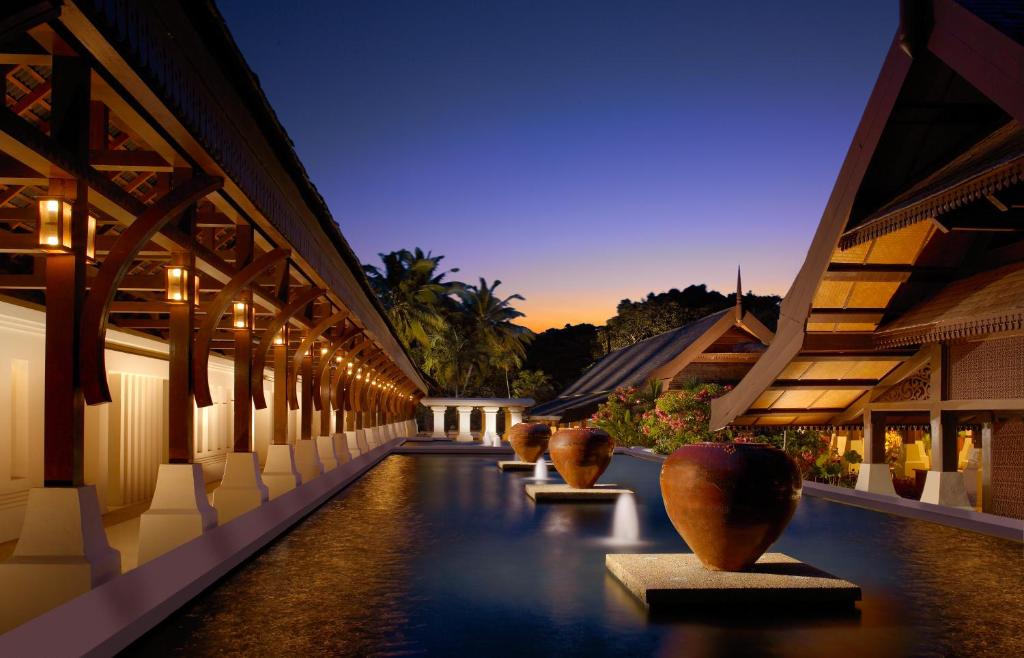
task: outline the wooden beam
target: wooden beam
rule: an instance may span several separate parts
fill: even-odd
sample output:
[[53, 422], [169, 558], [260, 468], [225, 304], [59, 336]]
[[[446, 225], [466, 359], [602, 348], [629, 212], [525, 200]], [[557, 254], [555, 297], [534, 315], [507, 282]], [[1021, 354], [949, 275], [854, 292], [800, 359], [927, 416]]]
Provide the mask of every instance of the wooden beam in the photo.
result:
[[840, 390], [868, 390], [877, 385], [877, 380], [862, 379], [840, 380], [778, 380], [765, 390], [774, 391], [800, 390], [813, 389]]
[[289, 257], [291, 251], [284, 249], [276, 249], [264, 254], [239, 271], [203, 309], [207, 313], [196, 339], [194, 361], [195, 399], [198, 406], [205, 407], [213, 404], [208, 375], [209, 351], [209, 343], [221, 317], [241, 290], [249, 285], [266, 270]]
[[127, 275], [138, 252], [167, 224], [199, 199], [223, 186], [223, 180], [200, 176], [173, 190], [143, 213], [127, 228], [119, 236], [109, 255], [102, 264], [85, 303], [82, 321], [82, 350], [81, 357], [84, 394], [89, 405], [111, 401], [106, 375], [105, 362], [105, 337], [107, 317], [121, 279]]
[[823, 281], [855, 282], [904, 282], [909, 279], [914, 271], [914, 267], [902, 265], [855, 265], [842, 263], [831, 263], [822, 278]]
[[782, 416], [805, 415], [832, 415], [843, 411], [845, 409], [839, 408], [767, 408], [763, 409], [757, 408], [753, 408], [741, 415], [750, 416]]
[[103, 150], [90, 152], [90, 163], [93, 168], [99, 171], [161, 172], [166, 173], [173, 171], [173, 167], [169, 164], [156, 152], [136, 150], [132, 151], [124, 150]]
[[817, 351], [843, 353], [852, 353], [859, 352], [874, 353], [875, 349], [872, 332], [810, 332], [804, 336], [802, 352], [812, 352]]
[[813, 308], [807, 318], [807, 323], [867, 323], [878, 324], [882, 319], [886, 309], [882, 308]]

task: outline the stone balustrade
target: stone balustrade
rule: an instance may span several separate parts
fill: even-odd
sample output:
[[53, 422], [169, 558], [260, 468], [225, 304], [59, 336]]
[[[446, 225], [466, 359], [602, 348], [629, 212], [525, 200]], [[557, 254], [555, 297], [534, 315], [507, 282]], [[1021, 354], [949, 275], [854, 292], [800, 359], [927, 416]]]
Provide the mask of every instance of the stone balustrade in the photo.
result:
[[481, 442], [485, 445], [499, 445], [502, 438], [497, 434], [497, 416], [500, 411], [504, 411], [506, 432], [512, 425], [522, 422], [525, 409], [533, 405], [535, 400], [529, 398], [424, 398], [419, 401], [424, 406], [430, 408], [433, 413], [432, 438], [447, 438], [444, 421], [446, 412], [449, 407], [454, 407], [458, 414], [458, 426], [455, 441], [469, 442], [474, 440], [470, 427], [470, 417], [474, 408], [481, 409], [482, 417]]

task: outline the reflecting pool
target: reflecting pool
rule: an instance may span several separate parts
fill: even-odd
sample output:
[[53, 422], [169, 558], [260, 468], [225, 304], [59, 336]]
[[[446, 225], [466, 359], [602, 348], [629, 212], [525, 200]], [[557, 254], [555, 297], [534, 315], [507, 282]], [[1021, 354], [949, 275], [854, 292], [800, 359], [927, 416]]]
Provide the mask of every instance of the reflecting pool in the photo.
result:
[[529, 473], [500, 473], [492, 456], [394, 455], [130, 647], [129, 655], [304, 655], [629, 656], [825, 655], [876, 658], [913, 655], [1024, 656], [1024, 561], [1020, 544], [805, 496], [790, 526], [773, 550], [780, 550], [863, 586], [859, 613], [809, 617], [771, 608], [746, 614], [653, 618], [603, 569], [607, 552], [677, 552], [687, 550], [667, 520], [658, 489], [659, 464], [618, 454], [601, 481], [635, 489], [641, 547], [612, 543], [613, 504], [533, 504], [522, 491]]

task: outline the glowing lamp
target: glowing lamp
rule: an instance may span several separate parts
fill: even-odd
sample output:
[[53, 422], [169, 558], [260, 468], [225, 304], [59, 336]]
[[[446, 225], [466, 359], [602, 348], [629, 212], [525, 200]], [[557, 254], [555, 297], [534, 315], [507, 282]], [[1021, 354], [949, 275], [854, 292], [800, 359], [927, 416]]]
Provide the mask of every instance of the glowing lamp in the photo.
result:
[[165, 297], [168, 302], [181, 303], [190, 301], [190, 291], [194, 295], [195, 286], [190, 286], [189, 281], [191, 277], [188, 268], [178, 265], [173, 265], [166, 268]]
[[38, 197], [39, 206], [38, 239], [39, 245], [47, 251], [54, 252], [66, 252], [72, 250], [71, 222], [72, 212], [70, 203], [65, 200], [54, 197]]
[[321, 347], [320, 351], [320, 355], [323, 356], [327, 355], [328, 351], [329, 351], [328, 347]]
[[233, 305], [233, 328], [246, 328], [250, 325], [249, 318], [249, 305], [244, 301], [236, 301]]
[[286, 339], [287, 327], [282, 327], [275, 335], [273, 339], [273, 344], [279, 346], [285, 345]]

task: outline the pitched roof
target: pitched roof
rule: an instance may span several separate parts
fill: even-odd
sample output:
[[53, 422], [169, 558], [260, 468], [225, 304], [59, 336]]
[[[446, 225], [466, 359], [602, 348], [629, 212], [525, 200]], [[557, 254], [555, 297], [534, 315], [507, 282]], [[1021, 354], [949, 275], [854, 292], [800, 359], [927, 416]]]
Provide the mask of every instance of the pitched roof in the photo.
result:
[[555, 399], [530, 409], [530, 415], [556, 415], [591, 404], [607, 396], [609, 392], [620, 387], [641, 384], [658, 368], [667, 363], [699, 338], [727, 313], [733, 313], [734, 309], [730, 307], [704, 317], [691, 323], [638, 342], [633, 345], [611, 352], [596, 363]]
[[1005, 331], [1020, 330], [1024, 324], [1024, 263], [1017, 263], [972, 276], [953, 283], [931, 298], [918, 304], [894, 321], [880, 328], [874, 336], [880, 346], [893, 346], [919, 344]]
[[[933, 225], [902, 223], [904, 213], [913, 223], [918, 212], [943, 212], [969, 201], [979, 204], [977, 192], [1019, 182], [1016, 125], [1024, 125], [1024, 84], [1017, 72], [1024, 66], [1019, 3], [978, 0], [933, 0], [919, 3], [904, 3], [903, 23], [892, 44], [799, 273], [782, 303], [777, 333], [768, 350], [730, 393], [712, 401], [711, 427], [716, 430], [733, 422], [782, 425], [842, 423], [856, 419], [870, 396], [853, 388], [908, 375], [905, 367], [918, 357], [901, 348], [882, 352], [874, 337], [878, 322], [851, 318], [872, 318], [863, 297], [870, 298], [870, 309], [885, 311], [877, 319], [908, 313], [907, 305], [950, 284], [947, 277], [962, 265], [971, 245], [969, 233], [940, 230]], [[947, 273], [919, 282], [894, 270], [913, 271], [917, 266], [944, 268]], [[836, 300], [844, 289], [862, 288], [865, 294], [851, 304], [852, 294], [845, 295], [841, 307], [822, 302]], [[932, 306], [930, 320], [937, 321], [955, 308], [955, 302], [944, 310]], [[846, 314], [851, 319], [824, 327], [822, 318]], [[841, 386], [854, 377], [860, 384]], [[798, 379], [803, 386], [785, 386]]]
[[839, 244], [841, 249], [847, 249], [920, 221], [936, 217], [988, 195], [993, 194], [1024, 179], [1024, 129], [1015, 121], [1011, 121], [977, 143], [951, 162], [909, 189], [856, 227], [844, 233]]

